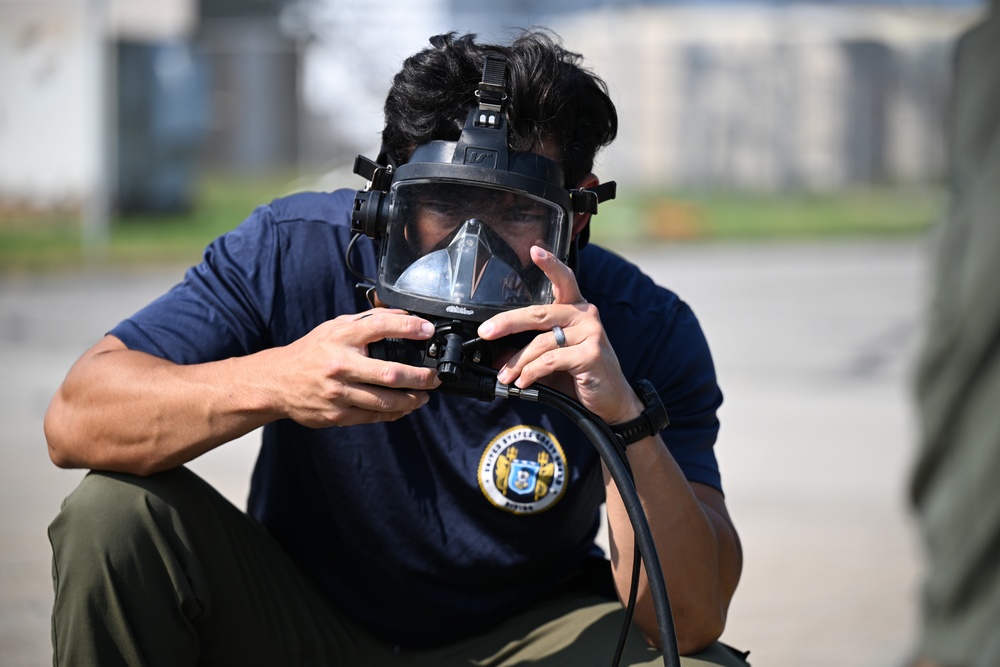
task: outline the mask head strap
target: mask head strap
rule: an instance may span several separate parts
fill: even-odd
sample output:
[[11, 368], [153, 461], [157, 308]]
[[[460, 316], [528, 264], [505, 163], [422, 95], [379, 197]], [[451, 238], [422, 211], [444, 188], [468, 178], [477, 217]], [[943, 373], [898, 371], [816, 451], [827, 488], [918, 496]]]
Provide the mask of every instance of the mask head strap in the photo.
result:
[[494, 54], [490, 54], [485, 57], [482, 79], [479, 83], [475, 94], [479, 102], [478, 109], [483, 115], [483, 124], [490, 126], [497, 126], [498, 117], [503, 117], [508, 97], [505, 88], [507, 62], [504, 57]]
[[505, 88], [505, 82], [507, 65], [506, 59], [498, 55], [492, 54], [485, 57], [482, 78], [475, 92], [478, 104], [469, 111], [463, 131], [457, 143], [451, 163], [507, 171], [509, 160], [505, 111], [508, 97]]

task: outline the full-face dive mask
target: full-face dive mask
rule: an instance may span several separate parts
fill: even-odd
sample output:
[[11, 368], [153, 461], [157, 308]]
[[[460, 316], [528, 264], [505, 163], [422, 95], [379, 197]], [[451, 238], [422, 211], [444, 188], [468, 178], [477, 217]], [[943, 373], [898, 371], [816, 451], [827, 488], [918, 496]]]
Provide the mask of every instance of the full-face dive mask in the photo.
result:
[[537, 154], [508, 151], [504, 82], [507, 64], [500, 56], [488, 56], [476, 95], [480, 104], [471, 110], [458, 142], [433, 141], [416, 148], [406, 163], [396, 168], [359, 157], [354, 170], [369, 181], [368, 187], [357, 194], [352, 220], [354, 230], [379, 241], [378, 274], [374, 287], [381, 303], [430, 317], [481, 322], [500, 312], [529, 305], [552, 303], [552, 285], [529, 257], [531, 245], [540, 245], [566, 263], [571, 253], [572, 212], [596, 212], [598, 202], [614, 196], [614, 182], [589, 190], [565, 190], [561, 166]]
[[398, 167], [358, 156], [354, 171], [368, 180], [368, 186], [356, 194], [351, 229], [378, 242], [378, 270], [374, 290], [380, 302], [425, 317], [435, 323], [436, 337], [426, 342], [386, 340], [368, 347], [371, 356], [436, 368], [451, 392], [492, 399], [492, 383], [476, 384], [474, 372], [460, 382], [467, 362], [489, 364], [504, 344], [483, 342], [476, 337], [476, 325], [501, 312], [530, 305], [553, 303], [552, 284], [530, 258], [529, 249], [536, 244], [572, 265], [572, 213], [596, 213], [598, 202], [615, 196], [613, 181], [590, 190], [566, 190], [561, 165], [538, 154], [508, 151], [505, 89], [506, 61], [500, 56], [487, 56], [477, 92], [478, 106], [471, 109], [458, 141], [435, 141], [416, 147], [406, 163]]

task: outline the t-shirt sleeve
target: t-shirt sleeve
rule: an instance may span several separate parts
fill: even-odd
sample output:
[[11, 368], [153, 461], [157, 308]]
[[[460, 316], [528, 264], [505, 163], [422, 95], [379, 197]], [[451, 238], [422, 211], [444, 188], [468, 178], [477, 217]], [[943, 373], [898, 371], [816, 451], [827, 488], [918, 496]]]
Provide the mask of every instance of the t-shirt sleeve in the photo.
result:
[[700, 324], [688, 305], [682, 301], [677, 301], [668, 317], [664, 320], [660, 338], [649, 351], [647, 376], [654, 383], [666, 407], [670, 423], [661, 435], [688, 480], [705, 484], [721, 490], [721, 479], [714, 449], [720, 426], [717, 413], [723, 399], [717, 380], [712, 356]]
[[626, 378], [633, 383], [644, 378], [653, 383], [665, 405], [670, 423], [660, 434], [687, 479], [721, 489], [721, 479], [714, 449], [720, 426], [717, 413], [723, 399], [709, 346], [699, 321], [689, 306], [674, 293], [656, 285], [633, 265], [601, 249], [589, 248], [587, 270], [581, 283], [585, 296], [598, 306], [605, 329], [614, 348]]
[[199, 363], [248, 354], [268, 346], [270, 313], [273, 298], [277, 243], [270, 206], [257, 208], [239, 227], [215, 240], [207, 248], [200, 264], [188, 270], [183, 280], [165, 294], [113, 328], [109, 333], [117, 337], [130, 349], [142, 351], [181, 364]]

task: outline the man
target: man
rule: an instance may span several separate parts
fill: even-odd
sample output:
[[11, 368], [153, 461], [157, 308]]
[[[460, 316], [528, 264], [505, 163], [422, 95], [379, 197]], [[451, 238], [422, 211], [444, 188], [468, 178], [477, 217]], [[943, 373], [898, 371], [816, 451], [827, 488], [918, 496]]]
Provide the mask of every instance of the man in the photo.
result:
[[[488, 342], [527, 336], [528, 343], [497, 355], [498, 382], [522, 390], [539, 382], [563, 388], [579, 404], [614, 428], [637, 420], [648, 408], [629, 383], [648, 378], [665, 403], [672, 424], [663, 436], [646, 432], [626, 449], [661, 559], [681, 654], [697, 654], [704, 663], [742, 665], [743, 660], [717, 642], [742, 568], [739, 542], [725, 507], [713, 447], [721, 397], [699, 323], [683, 302], [643, 277], [634, 266], [592, 245], [572, 253], [531, 224], [534, 214], [513, 215], [509, 200], [459, 216], [448, 233], [435, 233], [435, 221], [465, 197], [446, 198], [444, 210], [432, 195], [436, 180], [414, 178], [412, 211], [399, 184], [392, 210], [375, 207], [366, 219], [364, 202], [381, 202], [376, 190], [299, 194], [258, 209], [240, 227], [210, 244], [203, 261], [178, 286], [112, 330], [75, 364], [53, 399], [44, 424], [53, 462], [103, 472], [89, 474], [51, 525], [56, 595], [53, 618], [55, 662], [69, 664], [367, 665], [592, 664], [610, 662], [631, 580], [633, 530], [613, 479], [574, 422], [539, 404], [513, 400], [487, 402], [440, 392], [441, 380], [433, 369], [372, 358], [385, 338], [423, 342], [438, 334], [430, 320], [396, 308], [369, 308], [351, 269], [379, 277], [379, 297], [402, 294], [436, 304], [426, 283], [402, 277], [418, 263], [456, 260], [467, 248], [511, 246], [490, 258], [501, 277], [509, 307], [475, 323], [475, 334]], [[401, 176], [437, 147], [487, 129], [469, 111], [482, 104], [486, 63], [490, 57], [506, 67], [496, 99], [513, 164], [541, 166], [578, 191], [578, 200], [599, 187], [591, 171], [595, 152], [617, 134], [617, 115], [602, 83], [545, 33], [525, 33], [509, 46], [477, 44], [473, 37], [442, 36], [406, 61], [386, 100], [383, 158], [374, 174]], [[246, 517], [181, 465], [213, 448], [264, 425]], [[655, 613], [644, 574], [624, 664], [658, 664]], [[351, 214], [379, 231], [379, 210], [394, 217], [378, 247], [363, 241], [351, 250]], [[599, 506], [606, 499], [614, 586], [603, 559], [594, 559]], [[589, 234], [590, 211], [552, 214], [580, 249]], [[532, 199], [546, 204], [569, 198], [564, 190]], [[572, 255], [576, 274], [558, 259]], [[469, 162], [483, 162], [482, 151], [470, 153]], [[511, 225], [525, 223], [523, 234], [510, 233]]]
[[993, 0], [986, 18], [960, 38], [957, 47], [953, 105], [951, 198], [946, 218], [939, 232], [934, 297], [929, 313], [927, 334], [918, 364], [917, 391], [922, 437], [910, 487], [928, 557], [928, 570], [923, 583], [919, 649], [921, 667], [985, 667], [1000, 664], [1000, 637], [995, 630], [1000, 616], [1000, 495], [996, 492], [1000, 465], [1000, 310], [997, 288], [1000, 283], [1000, 199], [997, 187], [1000, 175], [1000, 4]]

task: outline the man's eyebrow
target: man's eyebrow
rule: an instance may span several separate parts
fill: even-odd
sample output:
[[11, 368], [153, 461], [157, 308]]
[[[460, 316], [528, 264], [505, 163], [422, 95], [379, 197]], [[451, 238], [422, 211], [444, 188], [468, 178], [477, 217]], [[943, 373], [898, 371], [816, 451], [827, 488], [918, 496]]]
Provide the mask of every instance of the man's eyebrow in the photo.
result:
[[458, 207], [459, 203], [449, 198], [441, 197], [428, 197], [421, 200], [421, 204], [425, 205], [429, 205], [453, 207]]
[[516, 213], [533, 213], [544, 214], [544, 208], [538, 205], [515, 205], [507, 208], [508, 211]]

